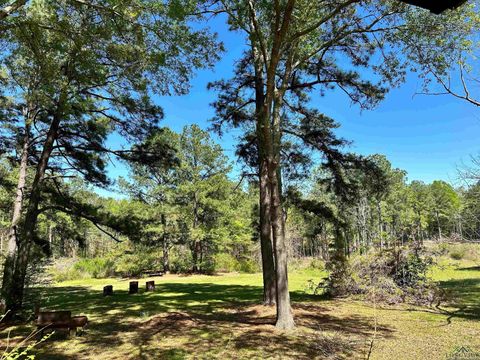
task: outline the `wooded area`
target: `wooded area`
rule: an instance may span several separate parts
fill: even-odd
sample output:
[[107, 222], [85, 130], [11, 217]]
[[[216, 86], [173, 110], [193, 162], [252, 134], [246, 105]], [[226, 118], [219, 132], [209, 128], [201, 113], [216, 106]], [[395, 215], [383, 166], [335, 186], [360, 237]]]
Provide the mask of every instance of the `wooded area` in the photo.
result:
[[[458, 170], [458, 182], [412, 180], [406, 170], [396, 168], [384, 154], [361, 155], [352, 151], [352, 141], [337, 134], [342, 124], [320, 105], [329, 93], [343, 93], [346, 107], [371, 113], [410, 77], [416, 78], [421, 95], [448, 96], [478, 107], [476, 98], [479, 15], [477, 2], [446, 2], [331, 0], [220, 1], [66, 0], [0, 1], [0, 247], [2, 275], [1, 301], [4, 330], [37, 319], [37, 326], [51, 322], [69, 330], [87, 324], [86, 314], [98, 321], [101, 306], [92, 294], [83, 293], [88, 278], [111, 305], [128, 287], [117, 278], [130, 278], [130, 296], [161, 296], [158, 291], [175, 294], [187, 274], [193, 281], [185, 292], [210, 294], [190, 300], [205, 305], [217, 298], [205, 287], [203, 277], [235, 272], [249, 281], [230, 298], [226, 284], [221, 302], [231, 311], [242, 301], [261, 306], [259, 312], [276, 310], [270, 332], [304, 329], [306, 297], [299, 297], [298, 291], [311, 292], [309, 302], [359, 296], [364, 303], [409, 304], [434, 306], [442, 317], [451, 310], [437, 310], [441, 303], [455, 304], [455, 287], [440, 282], [450, 280], [441, 270], [465, 266], [477, 271], [480, 236], [480, 158], [471, 153], [471, 164]], [[185, 96], [199, 71], [211, 70], [229, 50], [216, 22], [243, 39], [242, 52], [231, 71], [210, 79], [206, 91], [216, 94], [208, 127], [193, 118], [178, 132], [164, 125], [163, 99]], [[75, 317], [61, 298], [53, 301], [42, 291], [68, 287], [71, 281], [83, 289], [76, 289], [96, 305]], [[273, 350], [279, 358], [336, 358], [331, 344], [309, 354], [289, 353], [293, 348]], [[143, 297], [140, 305], [151, 310], [151, 320], [168, 310], [186, 310], [180, 299], [177, 305], [151, 304]], [[218, 139], [236, 133], [235, 154], [226, 153]], [[25, 351], [39, 347], [47, 359], [54, 340], [45, 338]], [[467, 305], [461, 316], [478, 322], [478, 308]], [[4, 359], [21, 359], [22, 341], [14, 354], [5, 350]], [[293, 267], [295, 292], [289, 291], [289, 267]], [[72, 309], [82, 311], [81, 300], [73, 295]], [[144, 292], [139, 290], [138, 278], [149, 278]], [[377, 322], [367, 355], [370, 359], [377, 332]], [[161, 353], [145, 358], [186, 358]], [[112, 165], [124, 170], [121, 176], [112, 176]], [[258, 286], [264, 293], [249, 291], [246, 286]], [[115, 303], [110, 310], [126, 311]], [[52, 315], [50, 306], [61, 312]]]

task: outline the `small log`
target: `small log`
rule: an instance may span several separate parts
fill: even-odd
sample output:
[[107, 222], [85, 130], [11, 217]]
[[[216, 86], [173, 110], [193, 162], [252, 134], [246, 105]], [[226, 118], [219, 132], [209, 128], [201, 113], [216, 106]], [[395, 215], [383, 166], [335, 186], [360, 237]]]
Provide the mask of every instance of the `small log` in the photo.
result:
[[147, 281], [146, 284], [146, 291], [155, 291], [155, 281]]
[[131, 281], [129, 284], [129, 294], [134, 294], [138, 293], [138, 281]]
[[103, 296], [109, 296], [113, 295], [113, 285], [106, 285], [108, 286], [104, 286], [103, 291]]

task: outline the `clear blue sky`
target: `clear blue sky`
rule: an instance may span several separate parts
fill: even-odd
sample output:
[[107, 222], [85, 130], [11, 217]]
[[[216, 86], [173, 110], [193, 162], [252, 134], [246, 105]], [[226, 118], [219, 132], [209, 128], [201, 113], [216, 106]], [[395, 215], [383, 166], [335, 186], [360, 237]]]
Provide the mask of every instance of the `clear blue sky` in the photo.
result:
[[[408, 80], [401, 88], [391, 91], [377, 109], [363, 112], [356, 106], [352, 105], [344, 94], [337, 92], [331, 93], [313, 100], [313, 104], [321, 111], [337, 120], [342, 125], [337, 133], [345, 138], [353, 141], [352, 151], [366, 155], [376, 153], [385, 154], [394, 166], [407, 171], [409, 180], [422, 180], [428, 182], [439, 179], [455, 183], [457, 175], [456, 169], [463, 161], [467, 162], [470, 155], [480, 153], [480, 112], [478, 108], [449, 96], [437, 96], [413, 95], [420, 89], [420, 84], [415, 75], [410, 75]], [[207, 90], [206, 86], [209, 81], [230, 77], [236, 60], [240, 58], [246, 42], [240, 34], [229, 32], [221, 19], [217, 19], [210, 24], [225, 44], [226, 52], [213, 70], [200, 71], [192, 81], [192, 87], [189, 95], [178, 97], [156, 97], [156, 102], [164, 108], [166, 117], [162, 125], [171, 127], [175, 131], [180, 131], [184, 125], [195, 123], [207, 130], [210, 125], [209, 120], [214, 114], [210, 103], [215, 100], [215, 93]], [[222, 139], [215, 137], [234, 162], [235, 133], [228, 133]], [[109, 168], [109, 175], [113, 178], [126, 175], [126, 168], [120, 164], [112, 164]], [[111, 143], [121, 143], [120, 139], [113, 137]]]

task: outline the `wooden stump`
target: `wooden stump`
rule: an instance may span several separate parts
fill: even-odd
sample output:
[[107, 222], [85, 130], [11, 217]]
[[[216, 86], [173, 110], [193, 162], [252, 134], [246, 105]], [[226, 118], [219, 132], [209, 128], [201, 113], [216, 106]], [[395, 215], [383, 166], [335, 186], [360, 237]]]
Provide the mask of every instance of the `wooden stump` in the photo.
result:
[[138, 281], [131, 281], [129, 284], [129, 294], [133, 294], [138, 293]]
[[40, 306], [37, 302], [34, 306], [34, 313], [35, 317], [39, 317], [38, 316], [40, 312]]
[[153, 281], [147, 281], [146, 284], [146, 291], [155, 291], [155, 282]]
[[113, 295], [113, 286], [111, 285], [106, 285], [108, 286], [104, 286], [103, 291], [103, 295], [106, 296]]

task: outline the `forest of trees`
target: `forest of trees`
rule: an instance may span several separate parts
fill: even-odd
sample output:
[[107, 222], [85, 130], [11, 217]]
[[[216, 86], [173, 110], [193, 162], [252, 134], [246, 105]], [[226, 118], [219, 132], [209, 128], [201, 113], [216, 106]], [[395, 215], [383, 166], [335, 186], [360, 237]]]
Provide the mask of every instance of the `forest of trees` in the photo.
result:
[[[36, 235], [48, 242], [50, 259], [67, 258], [107, 260], [116, 259], [109, 270], [124, 275], [139, 275], [150, 269], [183, 273], [199, 272], [234, 271], [254, 272], [261, 270], [258, 215], [258, 180], [235, 176], [231, 162], [206, 131], [194, 125], [188, 126], [179, 134], [164, 128], [141, 146], [152, 154], [168, 145], [170, 152], [167, 159], [145, 165], [134, 162], [126, 162], [130, 170], [128, 179], [119, 178], [117, 198], [100, 197], [81, 177], [57, 183], [64, 197], [79, 207], [69, 210], [58, 205], [52, 206], [39, 215]], [[336, 228], [340, 223], [346, 234], [345, 255], [367, 252], [372, 249], [393, 248], [405, 246], [421, 246], [424, 240], [445, 241], [480, 241], [480, 218], [479, 214], [480, 184], [456, 188], [444, 181], [438, 180], [430, 184], [408, 179], [405, 171], [394, 168], [384, 155], [373, 155], [367, 158], [380, 169], [379, 178], [363, 176], [356, 169], [346, 175], [356, 187], [347, 200], [338, 196], [328, 185], [328, 170], [319, 163], [309, 177], [285, 183], [286, 244], [289, 260], [311, 257], [328, 261], [337, 235]], [[8, 251], [9, 222], [12, 216], [14, 186], [3, 186], [0, 210], [1, 225], [0, 248], [3, 255]], [[14, 181], [19, 168], [5, 157], [0, 165], [5, 182]], [[38, 250], [37, 258], [49, 259]]]
[[[479, 184], [456, 189], [442, 180], [429, 184], [408, 180], [405, 171], [393, 167], [383, 155], [363, 156], [349, 152], [349, 140], [338, 137], [335, 131], [341, 124], [312, 105], [312, 100], [334, 90], [342, 91], [353, 105], [363, 110], [373, 109], [406, 80], [407, 73], [416, 73], [425, 92], [434, 92], [435, 85], [443, 85], [453, 65], [466, 65], [474, 53], [479, 16], [473, 3], [439, 17], [397, 1], [190, 1], [61, 1], [16, 1], [0, 9], [0, 149], [1, 161], [0, 226], [3, 260], [2, 299], [11, 315], [21, 309], [28, 273], [42, 258], [75, 257], [104, 257], [115, 250], [124, 256], [125, 267], [134, 264], [136, 255], [146, 261], [137, 267], [158, 266], [166, 271], [211, 272], [218, 270], [263, 271], [264, 304], [276, 304], [278, 329], [291, 329], [294, 325], [288, 288], [288, 258], [312, 256], [328, 260], [332, 250], [345, 254], [412, 244], [421, 245], [424, 240], [450, 238], [473, 240], [479, 239]], [[178, 134], [161, 126], [163, 111], [155, 96], [187, 94], [191, 79], [198, 70], [213, 67], [225, 50], [218, 35], [209, 28], [208, 19], [219, 16], [232, 30], [245, 36], [246, 46], [230, 78], [213, 80], [207, 88], [217, 94], [209, 131], [192, 124]], [[241, 131], [236, 154], [239, 162], [236, 168], [211, 137], [211, 131], [220, 135], [234, 128]], [[112, 158], [128, 167], [128, 176], [116, 181], [121, 197], [104, 199], [94, 190], [114, 185], [106, 169]], [[127, 145], [116, 149], [108, 139], [117, 135]], [[155, 254], [149, 264], [146, 254]]]

